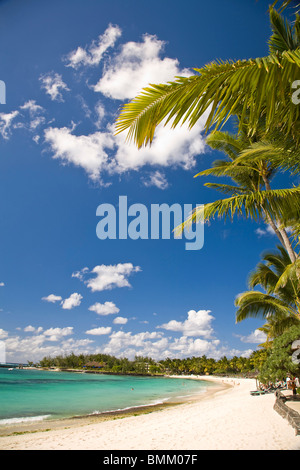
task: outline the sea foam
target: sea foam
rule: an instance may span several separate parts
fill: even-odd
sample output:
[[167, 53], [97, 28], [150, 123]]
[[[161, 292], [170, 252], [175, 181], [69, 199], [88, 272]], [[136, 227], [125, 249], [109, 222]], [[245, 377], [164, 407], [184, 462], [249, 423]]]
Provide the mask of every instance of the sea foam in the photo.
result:
[[25, 417], [21, 417], [5, 419], [0, 420], [0, 426], [3, 425], [11, 425], [20, 423], [25, 422], [29, 422], [42, 421], [50, 417], [52, 415], [39, 415], [41, 416]]

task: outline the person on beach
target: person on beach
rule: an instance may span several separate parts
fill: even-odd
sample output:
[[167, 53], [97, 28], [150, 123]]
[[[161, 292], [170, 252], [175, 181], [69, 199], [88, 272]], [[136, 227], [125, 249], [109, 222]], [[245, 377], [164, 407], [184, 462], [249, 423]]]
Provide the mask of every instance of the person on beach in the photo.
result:
[[291, 380], [290, 383], [290, 387], [292, 390], [293, 395], [296, 395], [297, 391], [296, 393], [296, 385], [295, 380]]

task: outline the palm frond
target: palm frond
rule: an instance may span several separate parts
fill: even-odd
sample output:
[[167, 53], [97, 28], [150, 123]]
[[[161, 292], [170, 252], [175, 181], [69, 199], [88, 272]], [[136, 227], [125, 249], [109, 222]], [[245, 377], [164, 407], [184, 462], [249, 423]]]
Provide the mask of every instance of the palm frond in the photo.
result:
[[295, 290], [298, 290], [300, 295], [300, 260], [298, 257], [295, 262], [288, 264], [278, 280], [275, 287], [275, 292], [282, 288], [286, 286], [288, 282], [292, 282], [295, 286]]
[[293, 29], [289, 22], [283, 17], [272, 7], [270, 10], [270, 18], [271, 26], [273, 33], [269, 40], [269, 47], [270, 53], [275, 53], [277, 52], [282, 53], [287, 50], [293, 50], [297, 49], [300, 45], [298, 41], [297, 35], [293, 31]]
[[146, 88], [135, 98], [130, 102], [124, 105], [116, 122], [116, 129], [117, 133], [128, 130], [128, 139], [133, 139], [139, 148], [152, 142], [156, 126], [163, 121], [172, 123], [172, 127], [176, 127], [179, 123], [188, 122], [191, 129], [206, 112], [205, 131], [214, 128], [215, 131], [222, 127], [232, 115], [239, 113], [240, 124], [248, 113], [248, 136], [254, 135], [258, 127], [262, 116], [265, 118], [267, 134], [278, 128], [284, 134], [285, 138], [293, 138], [296, 146], [300, 144], [299, 130], [300, 126], [299, 122], [300, 116], [299, 106], [294, 105], [291, 98], [292, 94], [291, 85], [299, 76], [300, 58], [300, 49], [285, 51], [281, 54], [271, 54], [267, 57], [247, 60], [213, 62], [199, 69], [194, 69], [197, 74], [187, 77], [178, 77], [175, 81], [159, 85], [153, 84]]
[[288, 170], [294, 174], [300, 172], [300, 154], [299, 150], [288, 150], [284, 147], [279, 146], [279, 144], [275, 142], [265, 141], [260, 141], [252, 144], [248, 147], [242, 150], [239, 155], [235, 160], [235, 165], [246, 164], [254, 164], [261, 161], [270, 162], [274, 168], [282, 169], [284, 171]]
[[204, 186], [217, 190], [224, 193], [225, 194], [235, 195], [240, 194], [244, 194], [249, 192], [248, 188], [243, 188], [239, 186], [230, 185], [226, 184], [210, 183], [205, 183]]
[[239, 294], [236, 299], [235, 304], [238, 308], [236, 315], [236, 321], [237, 323], [247, 318], [267, 318], [271, 315], [276, 315], [293, 316], [297, 318], [297, 312], [289, 305], [285, 302], [279, 299], [267, 294], [262, 293], [258, 291], [250, 291]]
[[272, 219], [277, 219], [282, 220], [288, 214], [296, 212], [300, 213], [300, 188], [291, 188], [289, 189], [279, 189], [267, 191], [254, 191], [247, 194], [237, 195], [200, 206], [197, 206], [189, 217], [180, 225], [174, 230], [177, 235], [181, 233], [185, 227], [189, 228], [192, 223], [197, 223], [200, 221], [206, 222], [215, 217], [215, 216], [232, 219], [236, 216], [241, 216], [252, 219], [256, 221], [265, 219], [266, 212]]

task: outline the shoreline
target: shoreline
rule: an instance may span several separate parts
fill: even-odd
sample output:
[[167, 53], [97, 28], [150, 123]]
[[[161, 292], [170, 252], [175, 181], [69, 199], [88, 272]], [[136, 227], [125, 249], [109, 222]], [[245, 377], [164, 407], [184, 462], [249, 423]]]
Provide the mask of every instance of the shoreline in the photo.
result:
[[296, 436], [293, 427], [274, 410], [275, 394], [253, 396], [249, 393], [256, 388], [255, 379], [236, 379], [208, 376], [171, 376], [175, 378], [189, 378], [212, 381], [216, 386], [208, 389], [208, 393], [192, 397], [177, 406], [165, 406], [160, 409], [149, 410], [145, 413], [137, 413], [125, 414], [121, 417], [111, 416], [103, 420], [81, 421], [64, 428], [61, 427], [47, 431], [33, 431], [25, 434], [0, 437], [0, 449], [7, 450], [171, 450], [300, 450], [300, 436]]
[[[14, 423], [0, 424], [0, 438], [18, 435], [49, 431], [57, 429], [62, 429], [100, 423], [106, 421], [120, 419], [131, 416], [136, 416], [161, 411], [168, 408], [207, 398], [210, 395], [226, 389], [226, 385], [217, 382], [213, 388], [211, 386], [203, 391], [191, 395], [176, 397], [158, 403], [141, 405], [115, 410], [111, 410], [90, 414], [40, 420], [34, 421], [27, 420]], [[173, 376], [165, 376], [174, 379], [188, 379], [205, 381], [195, 376]]]

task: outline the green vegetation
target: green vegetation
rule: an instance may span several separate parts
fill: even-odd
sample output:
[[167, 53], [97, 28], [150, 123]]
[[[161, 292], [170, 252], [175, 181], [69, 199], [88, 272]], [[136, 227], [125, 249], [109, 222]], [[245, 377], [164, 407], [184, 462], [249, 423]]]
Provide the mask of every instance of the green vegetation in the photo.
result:
[[147, 357], [136, 356], [132, 362], [126, 358], [118, 358], [105, 354], [92, 354], [86, 355], [82, 354], [78, 355], [71, 353], [70, 355], [51, 357], [44, 357], [37, 365], [44, 368], [58, 368], [64, 370], [83, 370], [107, 372], [117, 374], [142, 374], [140, 375], [162, 373], [162, 367], [152, 359]]
[[157, 375], [168, 374], [187, 374], [204, 375], [208, 374], [223, 375], [257, 375], [266, 356], [265, 351], [255, 351], [247, 358], [236, 356], [230, 359], [223, 357], [217, 360], [205, 356], [180, 359], [172, 359], [168, 358], [157, 362], [148, 357], [136, 356], [134, 360], [130, 361], [126, 358], [117, 358], [106, 354], [80, 355], [71, 354], [66, 356], [46, 357], [39, 362], [38, 366], [46, 368], [54, 367], [63, 370], [80, 370], [97, 371], [102, 373], [123, 374]]
[[300, 377], [300, 365], [294, 363], [291, 359], [291, 346], [294, 341], [300, 339], [300, 325], [297, 325], [290, 328], [278, 337], [274, 339], [273, 346], [269, 351], [267, 357], [262, 366], [259, 376], [259, 380], [262, 382], [281, 380], [285, 380], [287, 374]]

